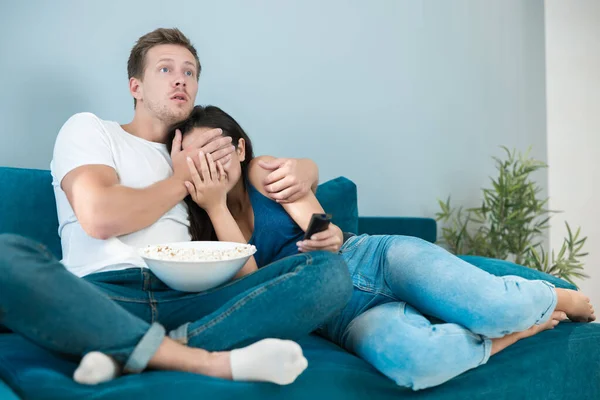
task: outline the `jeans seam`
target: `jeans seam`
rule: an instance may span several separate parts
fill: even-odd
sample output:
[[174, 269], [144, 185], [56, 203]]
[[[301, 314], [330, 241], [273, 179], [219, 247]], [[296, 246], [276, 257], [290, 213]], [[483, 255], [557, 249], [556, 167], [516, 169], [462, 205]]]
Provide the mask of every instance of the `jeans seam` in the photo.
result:
[[239, 309], [253, 299], [264, 293], [272, 287], [281, 283], [285, 282], [304, 268], [305, 266], [312, 265], [313, 258], [310, 254], [306, 254], [306, 264], [296, 268], [291, 272], [276, 278], [266, 285], [256, 289], [235, 303], [229, 308], [201, 326], [196, 328], [188, 334], [188, 341], [207, 329], [214, 326]]
[[140, 303], [144, 304], [147, 303], [147, 300], [143, 299], [135, 299], [127, 298], [116, 296], [108, 296], [109, 299], [116, 301], [127, 302], [136, 303]]
[[158, 321], [158, 314], [157, 303], [153, 295], [153, 291], [149, 291], [148, 293], [149, 299], [149, 303], [151, 310], [151, 321], [154, 322]]
[[557, 295], [555, 289], [554, 291], [555, 286], [551, 283], [546, 281], [541, 280], [540, 282], [541, 282], [548, 288], [549, 288], [552, 293], [552, 299], [550, 304], [548, 307], [537, 320], [536, 319], [535, 325], [539, 325], [540, 323], [544, 318], [546, 316], [552, 311], [556, 308], [557, 300]]
[[491, 339], [488, 338], [482, 335], [480, 337], [483, 341], [483, 350], [484, 354], [482, 359], [479, 363], [478, 366], [480, 366], [486, 363], [489, 359], [491, 355], [491, 351], [492, 343]]

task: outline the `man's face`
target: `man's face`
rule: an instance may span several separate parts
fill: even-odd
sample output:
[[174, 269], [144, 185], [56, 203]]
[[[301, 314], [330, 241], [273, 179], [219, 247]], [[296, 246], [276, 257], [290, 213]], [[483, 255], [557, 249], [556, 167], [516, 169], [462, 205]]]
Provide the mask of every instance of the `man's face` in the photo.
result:
[[137, 100], [137, 107], [144, 107], [150, 115], [169, 125], [184, 120], [190, 113], [194, 105], [198, 87], [196, 61], [191, 52], [184, 47], [177, 45], [158, 45], [150, 49], [147, 53], [143, 80], [136, 80], [137, 85], [132, 85], [132, 90]]

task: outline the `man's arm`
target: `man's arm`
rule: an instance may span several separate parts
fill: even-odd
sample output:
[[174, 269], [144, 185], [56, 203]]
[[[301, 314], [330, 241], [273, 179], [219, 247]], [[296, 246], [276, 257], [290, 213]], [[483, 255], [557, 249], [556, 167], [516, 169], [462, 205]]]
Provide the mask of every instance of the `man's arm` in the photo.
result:
[[187, 191], [184, 182], [191, 178], [187, 165], [187, 158], [195, 154], [199, 149], [212, 154], [215, 159], [226, 157], [232, 152], [229, 138], [220, 137], [222, 132], [219, 128], [204, 133], [188, 146], [184, 151], [181, 147], [181, 132], [177, 133], [173, 142], [172, 159], [174, 172], [172, 177], [142, 189], [136, 189], [120, 185], [115, 169], [106, 165], [85, 165], [78, 167], [67, 173], [61, 182], [61, 187], [65, 193], [77, 218], [85, 232], [92, 237], [103, 240], [113, 237], [128, 234], [150, 226], [187, 196]]
[[149, 226], [186, 197], [187, 190], [182, 182], [173, 177], [164, 180], [142, 189], [134, 189], [120, 185], [116, 172], [113, 168], [102, 165], [86, 165], [77, 168], [67, 174], [63, 180], [61, 186], [67, 197], [79, 222], [86, 233], [95, 238], [104, 240], [109, 238], [134, 232]]

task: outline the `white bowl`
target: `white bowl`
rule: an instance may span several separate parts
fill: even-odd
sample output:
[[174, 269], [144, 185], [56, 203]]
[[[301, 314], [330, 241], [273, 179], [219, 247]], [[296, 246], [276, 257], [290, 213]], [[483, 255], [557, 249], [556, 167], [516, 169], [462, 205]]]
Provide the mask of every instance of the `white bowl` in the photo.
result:
[[149, 246], [138, 250], [139, 254], [145, 261], [150, 270], [162, 281], [174, 290], [189, 292], [201, 292], [218, 286], [230, 280], [240, 271], [247, 261], [257, 251], [254, 246], [240, 243], [209, 241], [196, 241], [194, 242], [179, 242], [160, 245], [162, 247], [168, 246], [173, 249], [222, 250], [229, 250], [240, 247], [248, 249], [243, 255], [223, 260], [179, 261], [163, 259], [146, 254], [146, 250], [158, 246]]

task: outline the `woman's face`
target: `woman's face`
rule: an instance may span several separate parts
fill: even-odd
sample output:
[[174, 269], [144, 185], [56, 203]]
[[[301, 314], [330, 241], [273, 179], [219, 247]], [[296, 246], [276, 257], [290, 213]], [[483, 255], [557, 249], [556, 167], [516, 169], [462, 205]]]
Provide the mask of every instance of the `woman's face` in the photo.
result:
[[[228, 178], [229, 185], [227, 189], [228, 191], [232, 189], [239, 180], [242, 174], [241, 168], [241, 164], [245, 159], [245, 143], [244, 139], [240, 139], [238, 143], [232, 143], [236, 145], [236, 149], [231, 155], [231, 160], [226, 163], [223, 166]], [[183, 136], [182, 143], [182, 148], [184, 149], [197, 138], [205, 132], [214, 128], [198, 127], [200, 128], [194, 128]], [[197, 166], [198, 164], [197, 154], [194, 160]]]

